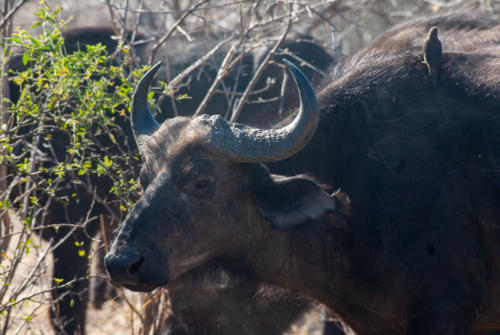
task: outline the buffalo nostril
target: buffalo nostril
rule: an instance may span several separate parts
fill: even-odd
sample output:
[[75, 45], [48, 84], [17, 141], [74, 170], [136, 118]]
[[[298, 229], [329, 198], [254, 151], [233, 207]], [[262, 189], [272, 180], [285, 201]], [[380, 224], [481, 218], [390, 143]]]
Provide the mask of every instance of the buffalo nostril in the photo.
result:
[[145, 261], [142, 255], [134, 250], [126, 250], [116, 253], [108, 254], [105, 258], [105, 265], [107, 269], [112, 281], [117, 285], [124, 285], [137, 283], [141, 265]]
[[133, 275], [139, 272], [139, 270], [144, 260], [144, 257], [142, 256], [140, 256], [140, 259], [134, 263], [130, 265], [130, 266], [128, 269], [128, 273]]

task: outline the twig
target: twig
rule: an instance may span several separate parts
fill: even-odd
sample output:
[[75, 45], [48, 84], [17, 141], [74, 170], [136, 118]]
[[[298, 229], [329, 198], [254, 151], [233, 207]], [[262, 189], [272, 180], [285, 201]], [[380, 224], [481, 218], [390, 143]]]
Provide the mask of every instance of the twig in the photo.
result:
[[[261, 88], [262, 89], [255, 90], [250, 93], [250, 95], [255, 95], [263, 93], [270, 89], [270, 88], [274, 85], [269, 82], [271, 81], [267, 81], [265, 87]], [[243, 92], [237, 92], [235, 91], [232, 93], [236, 96], [242, 96], [243, 94]], [[216, 93], [223, 94], [226, 92], [223, 90], [218, 89], [217, 88]]]
[[326, 77], [326, 73], [315, 66], [309, 62], [300, 57], [293, 53], [289, 51], [285, 51], [281, 53], [280, 54], [289, 56], [297, 60], [302, 64], [306, 66], [320, 74], [321, 76]]
[[246, 104], [260, 104], [272, 102], [280, 100], [281, 97], [280, 96], [276, 96], [268, 99], [262, 99], [251, 101], [253, 100], [247, 100]]
[[[284, 19], [290, 15], [288, 14], [284, 14], [279, 16], [273, 17], [273, 18], [263, 22], [258, 22], [249, 27], [248, 31], [252, 31], [258, 28], [267, 26], [274, 23], [279, 22], [280, 22]], [[296, 16], [302, 15], [305, 12], [309, 12], [309, 9], [314, 8], [320, 7], [326, 5], [328, 5], [333, 2], [335, 2], [338, 0], [330, 0], [320, 4], [314, 6], [310, 6], [306, 8], [295, 11], [294, 14]]]
[[234, 55], [243, 42], [243, 38], [241, 38], [238, 43], [233, 44], [230, 49], [227, 53], [219, 68], [218, 72], [215, 79], [204, 98], [198, 107], [194, 115], [195, 116], [200, 115], [205, 109], [220, 83], [226, 76], [230, 68], [228, 67], [229, 63], [234, 56]]
[[180, 26], [179, 27], [178, 25], [177, 30], [184, 35], [189, 42], [192, 42], [193, 40], [193, 39], [190, 34], [186, 31]]
[[[330, 47], [332, 50], [335, 61], [336, 61], [337, 54], [338, 52], [337, 48], [333, 48], [336, 44], [336, 35], [337, 31], [335, 25], [330, 21], [332, 17], [328, 18], [326, 17], [315, 9], [308, 6], [309, 10], [313, 13], [318, 16], [320, 20], [322, 20], [327, 23], [330, 29], [331, 41], [331, 45]], [[325, 11], [329, 11], [330, 13], [334, 13], [337, 8], [342, 1], [338, 1], [327, 8]], [[314, 22], [310, 27], [307, 33], [310, 34], [313, 27], [316, 27], [318, 24], [318, 22]]]
[[273, 49], [269, 52], [261, 63], [259, 67], [245, 90], [244, 93], [233, 111], [230, 121], [234, 122], [237, 120], [253, 88], [262, 74], [266, 66], [269, 61], [275, 54], [285, 39], [290, 29], [292, 22], [293, 18], [292, 11], [292, 7], [290, 4], [290, 9], [288, 21], [286, 27], [277, 43], [274, 45]]
[[174, 24], [154, 46], [153, 46], [150, 57], [149, 56], [148, 64], [152, 64], [154, 60], [154, 58], [158, 49], [172, 34], [192, 12], [202, 5], [208, 2], [210, 0], [202, 0], [196, 4], [192, 7], [187, 10]]
[[[166, 14], [175, 14], [184, 13], [192, 10], [188, 9], [168, 9], [164, 10], [160, 9], [159, 10], [131, 9], [130, 11], [134, 13], [151, 14], [159, 14], [157, 15]], [[194, 11], [203, 11], [225, 7], [238, 5], [247, 2], [245, 1], [234, 1], [236, 2], [222, 3], [224, 4], [214, 5], [202, 8], [198, 8]], [[109, 5], [116, 10], [122, 10], [125, 8], [112, 4]], [[107, 3], [110, 0], [106, 0]]]
[[124, 42], [125, 40], [127, 23], [128, 19], [129, 8], [129, 4], [130, 0], [125, 0], [126, 5], [125, 6], [124, 11], [124, 15], [122, 19], [122, 23], [121, 32], [120, 42]]
[[107, 253], [109, 249], [108, 244], [106, 233], [105, 225], [104, 220], [104, 218], [102, 214], [100, 215], [99, 216], [101, 233], [103, 240], [105, 251]]
[[337, 37], [335, 43], [333, 47], [334, 50], [338, 48], [345, 37], [347, 37], [351, 32], [352, 31], [359, 26], [360, 26], [360, 22], [370, 14], [371, 10], [371, 8], [375, 5], [371, 4], [366, 12], [364, 12], [355, 20], [354, 21], [350, 20], [345, 20], [345, 18], [343, 18], [346, 22], [350, 23], [350, 25], [337, 35]]
[[326, 12], [330, 14], [329, 17], [327, 17], [313, 8], [309, 5], [306, 5], [306, 8], [311, 12], [318, 16], [319, 19], [312, 22], [312, 23], [306, 31], [305, 33], [309, 35], [311, 34], [313, 29], [314, 29], [319, 25], [320, 21], [324, 21], [325, 22], [335, 31], [336, 31], [334, 24], [330, 21], [333, 14], [337, 12], [338, 8], [342, 3], [344, 1], [340, 0], [331, 3], [327, 8], [323, 9], [323, 13], [325, 13]]
[[4, 226], [3, 227], [0, 236], [1, 241], [0, 242], [0, 253], [6, 251], [10, 241], [10, 234], [11, 222], [10, 217], [8, 213], [5, 214], [7, 215], [2, 215], [1, 219], [0, 217], [1, 222], [0, 224]]
[[[22, 243], [21, 242], [22, 246], [16, 250], [13, 261], [11, 265], [11, 270], [9, 273], [5, 282], [10, 283], [14, 275], [21, 260], [26, 247], [26, 243]], [[33, 181], [31, 180], [26, 181], [24, 189], [25, 193], [21, 196], [20, 201], [24, 196], [23, 203], [24, 208], [28, 208], [29, 195], [30, 195], [34, 188], [40, 186], [34, 182], [35, 186], [32, 186]], [[37, 162], [37, 157], [36, 152], [32, 155], [32, 159], [29, 164], [29, 171], [33, 171], [34, 169], [35, 162]], [[39, 147], [41, 135], [36, 135], [32, 141], [36, 147]], [[2, 300], [7, 290], [7, 286], [4, 286], [0, 291], [0, 301]], [[38, 128], [40, 128], [42, 124], [46, 114], [44, 112], [38, 122]], [[22, 241], [23, 236], [25, 231], [29, 239], [30, 232], [26, 232], [25, 228], [19, 238], [19, 241]], [[27, 212], [24, 212], [22, 218], [24, 222], [27, 216]]]
[[[140, 21], [141, 15], [142, 14], [137, 14], [137, 15], [132, 33], [131, 35], [130, 42], [131, 45], [134, 45], [135, 40], [136, 36]], [[143, 8], [144, 4], [144, 0], [141, 0], [139, 6], [141, 8]]]
[[114, 10], [112, 8], [113, 5], [111, 4], [110, 0], [106, 0], [105, 2], [107, 6], [109, 13], [114, 32], [117, 33], [121, 30], [118, 27], [118, 22], [115, 16]]
[[117, 289], [120, 291], [120, 295], [131, 309], [140, 319], [142, 324], [144, 322], [144, 318], [142, 314], [132, 303], [127, 297], [125, 294], [124, 290], [121, 286]]
[[[71, 223], [53, 223], [55, 224], [40, 225], [36, 227], [30, 228], [30, 232], [36, 232], [42, 230], [53, 228], [58, 229], [56, 228], [68, 227], [85, 228], [85, 227], [84, 223], [79, 224]], [[22, 233], [22, 231], [17, 231], [19, 232], [14, 232], [9, 234], [10, 238], [11, 237], [18, 235]], [[90, 222], [91, 221], [99, 218], [94, 216], [89, 218]]]
[[[31, 320], [41, 308], [47, 309], [49, 307], [47, 306], [46, 306], [42, 303], [38, 303], [39, 305], [33, 309], [34, 310], [30, 312], [29, 315], [31, 318]], [[26, 318], [24, 318], [23, 322], [22, 322], [13, 334], [14, 335], [15, 335], [19, 334], [24, 327], [25, 326], [30, 324], [30, 321]]]
[[26, 1], [27, 0], [20, 0], [0, 22], [0, 28], [1, 30], [4, 26], [10, 19], [21, 7]]
[[49, 252], [53, 250], [51, 247], [52, 240], [51, 242], [50, 240], [49, 245], [39, 258], [35, 265], [31, 268], [30, 272], [27, 276], [26, 275], [24, 280], [18, 287], [12, 295], [12, 298], [16, 298], [24, 289], [27, 284], [33, 276], [35, 272], [43, 261]]
[[283, 76], [281, 88], [280, 92], [279, 109], [279, 115], [282, 116], [283, 114], [284, 107], [285, 93], [288, 80], [288, 76], [287, 71], [284, 67], [283, 69]]
[[[109, 204], [109, 202], [99, 196], [96, 192], [97, 188], [92, 188], [92, 183], [88, 180], [87, 183], [82, 182], [81, 185], [85, 187], [85, 189], [88, 193], [89, 194], [93, 194], [96, 202], [103, 206], [112, 217], [114, 219], [118, 222], [120, 222], [119, 216], [114, 211]], [[74, 180], [78, 179], [74, 173], [69, 171], [67, 172]]]
[[[7, 126], [8, 130], [9, 111], [8, 113], [9, 106], [8, 99], [10, 96], [10, 89], [8, 81], [9, 63], [5, 61], [1, 66], [0, 72], [1, 76], [0, 83], [0, 113], [1, 113], [0, 117], [2, 126]], [[4, 215], [2, 214], [0, 226], [1, 224], [4, 228], [0, 228], [0, 252], [4, 252], [8, 247], [11, 238], [6, 236], [10, 233], [11, 221], [8, 212]], [[0, 23], [0, 30], [2, 30], [2, 42], [4, 42], [6, 37], [10, 35], [12, 31], [12, 22], [4, 29], [5, 26], [16, 12], [20, 9], [25, 2], [25, 0], [20, 0], [9, 12], [2, 20]], [[7, 166], [4, 164], [0, 164], [0, 177], [3, 179], [7, 174]], [[7, 180], [0, 180], [0, 189], [3, 191], [7, 189]], [[9, 9], [9, 1], [5, 1], [4, 6], [4, 14]], [[4, 54], [8, 54], [10, 47], [5, 45], [3, 49]], [[2, 149], [0, 151], [3, 155], [6, 149]]]
[[459, 5], [459, 4], [463, 3], [463, 0], [457, 0], [453, 2], [446, 2], [435, 0], [423, 0], [426, 2], [435, 6], [446, 8], [447, 8]]
[[64, 284], [49, 288], [44, 290], [38, 291], [30, 295], [13, 302], [11, 302], [5, 305], [0, 308], [0, 313], [9, 308], [24, 301], [29, 300], [36, 296], [41, 295], [41, 294], [53, 291], [54, 289], [58, 289], [68, 287], [75, 283], [78, 279], [74, 279]]
[[[67, 232], [63, 238], [59, 239], [56, 244], [52, 245], [52, 241], [49, 242], [49, 245], [45, 252], [39, 260], [36, 265], [32, 270], [29, 276], [27, 276], [22, 284], [18, 286], [16, 290], [11, 299], [16, 299], [19, 294], [24, 290], [29, 280], [33, 275], [36, 269], [41, 263], [48, 253], [50, 253], [57, 248], [69, 238], [74, 232], [78, 227], [78, 225], [74, 225], [71, 230]], [[21, 253], [14, 256], [14, 262], [18, 259], [21, 260], [24, 253], [26, 247], [26, 243], [22, 243], [22, 249]], [[64, 287], [67, 283], [63, 285], [57, 285], [57, 287], [55, 288]], [[22, 233], [18, 241], [22, 240], [23, 235]], [[24, 228], [23, 233], [27, 231]], [[31, 236], [28, 233], [27, 237]], [[0, 297], [3, 297], [3, 293]], [[17, 268], [17, 263], [16, 266]], [[12, 265], [11, 268], [12, 270]], [[0, 312], [1, 314], [1, 309]]]

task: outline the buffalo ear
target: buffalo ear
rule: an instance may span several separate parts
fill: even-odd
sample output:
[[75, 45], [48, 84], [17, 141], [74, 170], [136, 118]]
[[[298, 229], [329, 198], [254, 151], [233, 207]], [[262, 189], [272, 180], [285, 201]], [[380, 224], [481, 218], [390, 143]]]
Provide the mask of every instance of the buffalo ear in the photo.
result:
[[263, 216], [270, 220], [276, 227], [285, 229], [297, 227], [312, 221], [336, 210], [336, 200], [329, 195], [323, 190], [316, 183], [304, 176], [287, 177], [272, 175], [270, 180], [256, 189], [256, 194], [257, 204]]

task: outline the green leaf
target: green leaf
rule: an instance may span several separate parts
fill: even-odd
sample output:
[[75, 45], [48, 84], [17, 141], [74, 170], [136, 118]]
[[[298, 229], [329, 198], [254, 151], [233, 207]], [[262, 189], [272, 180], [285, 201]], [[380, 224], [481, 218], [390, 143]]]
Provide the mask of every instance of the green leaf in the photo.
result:
[[27, 65], [29, 60], [30, 60], [30, 58], [28, 54], [28, 53], [25, 52], [23, 55], [22, 60], [23, 65], [25, 66]]
[[8, 38], [9, 41], [15, 44], [21, 45], [22, 43], [21, 39], [17, 37], [13, 36], [13, 37]]

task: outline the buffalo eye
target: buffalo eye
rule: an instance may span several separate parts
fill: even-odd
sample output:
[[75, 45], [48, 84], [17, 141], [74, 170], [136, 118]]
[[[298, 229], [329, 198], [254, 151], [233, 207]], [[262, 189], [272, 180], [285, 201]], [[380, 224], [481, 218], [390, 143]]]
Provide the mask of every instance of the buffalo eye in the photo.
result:
[[207, 179], [203, 179], [195, 182], [194, 187], [199, 190], [203, 190], [207, 188], [209, 185], [210, 181]]
[[213, 182], [213, 178], [207, 177], [200, 177], [195, 179], [190, 183], [189, 184], [188, 188], [188, 192], [192, 195], [199, 198], [206, 198], [210, 196], [212, 194], [214, 181]]

